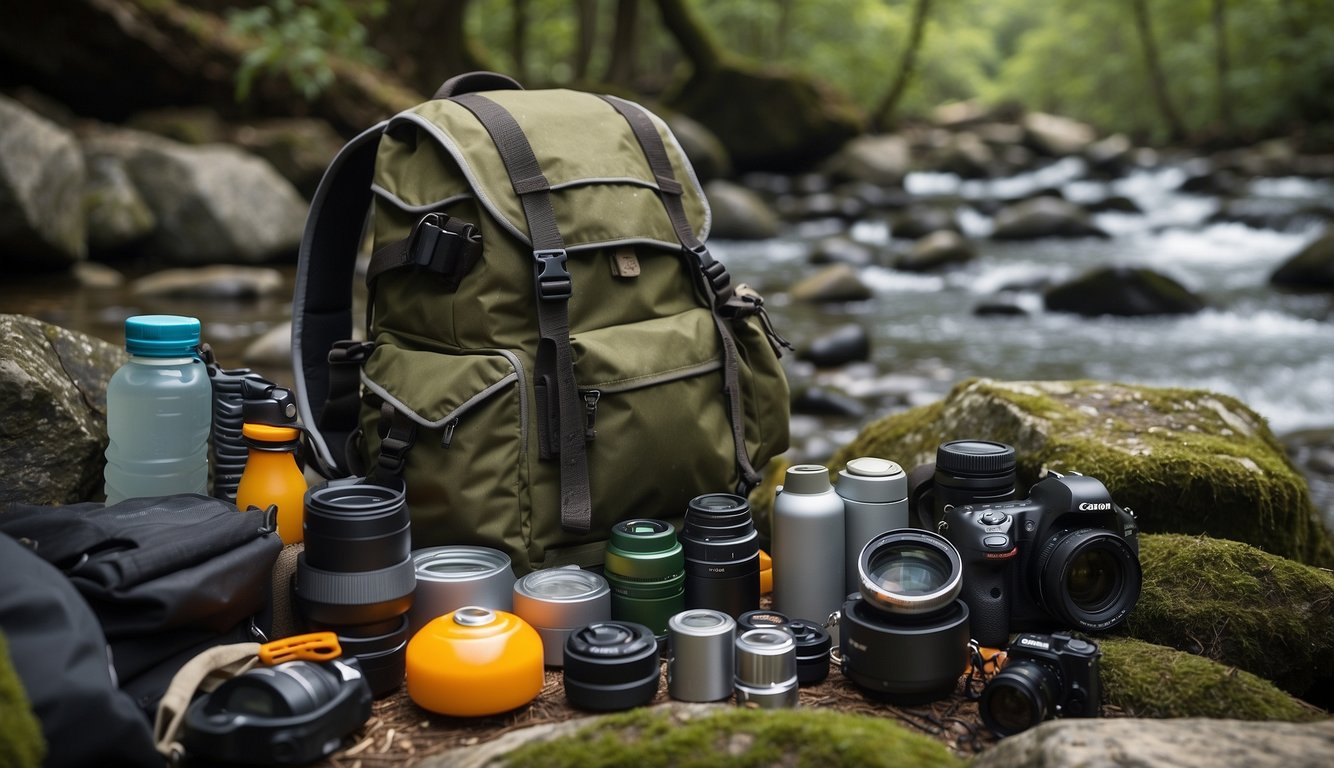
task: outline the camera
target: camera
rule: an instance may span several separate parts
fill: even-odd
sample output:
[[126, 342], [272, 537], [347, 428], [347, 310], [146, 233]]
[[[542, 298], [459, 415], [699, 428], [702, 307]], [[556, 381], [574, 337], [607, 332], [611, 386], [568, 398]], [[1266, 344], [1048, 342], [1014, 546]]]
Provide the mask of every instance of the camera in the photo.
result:
[[1098, 632], [1119, 625], [1138, 600], [1142, 577], [1138, 554], [1138, 527], [1133, 514], [1115, 503], [1100, 480], [1080, 475], [1052, 475], [1033, 486], [1027, 499], [994, 504], [953, 506], [946, 511], [941, 530], [963, 557], [964, 585], [961, 596], [970, 609], [973, 637], [982, 645], [1002, 647], [1012, 631], [1041, 631], [1059, 627]]
[[984, 723], [1000, 737], [1023, 731], [1051, 717], [1098, 717], [1101, 698], [1099, 668], [1100, 650], [1095, 643], [1063, 633], [1048, 635], [1021, 633], [1009, 647], [1006, 664], [984, 687], [979, 700], [979, 712]]

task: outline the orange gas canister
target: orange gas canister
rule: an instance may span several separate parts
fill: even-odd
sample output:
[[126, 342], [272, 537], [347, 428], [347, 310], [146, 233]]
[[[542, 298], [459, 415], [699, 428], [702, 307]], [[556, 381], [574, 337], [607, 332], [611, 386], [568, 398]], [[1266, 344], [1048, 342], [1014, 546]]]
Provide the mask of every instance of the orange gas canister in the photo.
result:
[[544, 682], [542, 642], [536, 630], [512, 613], [469, 605], [430, 621], [409, 642], [406, 655], [407, 692], [414, 702], [425, 709], [444, 715], [468, 717], [494, 715], [514, 709], [531, 701], [541, 692]]

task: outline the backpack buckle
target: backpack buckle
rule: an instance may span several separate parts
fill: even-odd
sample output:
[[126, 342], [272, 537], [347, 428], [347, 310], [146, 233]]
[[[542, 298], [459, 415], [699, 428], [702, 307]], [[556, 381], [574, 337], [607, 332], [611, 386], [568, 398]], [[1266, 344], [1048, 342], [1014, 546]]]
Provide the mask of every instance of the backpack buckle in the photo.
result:
[[450, 273], [452, 267], [461, 261], [460, 255], [466, 248], [477, 243], [480, 238], [474, 225], [438, 212], [424, 214], [409, 236], [406, 257], [412, 264], [444, 274]]
[[535, 268], [535, 284], [537, 296], [544, 301], [557, 301], [568, 300], [572, 294], [572, 279], [565, 266], [568, 257], [565, 249], [534, 250]]

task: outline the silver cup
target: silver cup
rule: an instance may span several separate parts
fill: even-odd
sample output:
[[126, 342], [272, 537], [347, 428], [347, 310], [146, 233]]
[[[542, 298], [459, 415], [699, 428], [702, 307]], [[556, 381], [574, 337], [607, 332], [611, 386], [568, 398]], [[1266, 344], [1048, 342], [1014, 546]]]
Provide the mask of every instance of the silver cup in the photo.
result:
[[512, 611], [514, 577], [510, 558], [499, 550], [473, 546], [443, 546], [416, 550], [411, 554], [416, 576], [415, 596], [410, 616], [413, 634], [438, 616], [442, 616], [464, 606], [478, 606], [506, 611]]
[[709, 609], [692, 609], [673, 615], [668, 624], [670, 651], [667, 668], [669, 695], [674, 699], [691, 702], [707, 702], [725, 699], [733, 693], [734, 675], [736, 622], [726, 613]]
[[594, 622], [611, 619], [611, 594], [606, 580], [598, 574], [579, 569], [576, 565], [535, 571], [517, 580], [513, 587], [513, 611], [536, 630], [543, 642], [544, 662], [549, 667], [563, 667], [565, 642], [572, 631]]

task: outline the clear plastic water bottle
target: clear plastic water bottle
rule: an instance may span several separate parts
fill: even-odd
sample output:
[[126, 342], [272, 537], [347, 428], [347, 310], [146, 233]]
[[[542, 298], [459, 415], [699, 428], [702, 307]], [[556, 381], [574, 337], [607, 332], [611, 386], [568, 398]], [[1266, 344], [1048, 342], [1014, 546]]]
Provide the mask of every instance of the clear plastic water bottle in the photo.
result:
[[107, 464], [103, 474], [108, 505], [132, 498], [188, 493], [206, 494], [208, 475], [208, 443], [211, 421], [211, 387], [204, 363], [195, 355], [200, 336], [200, 322], [195, 318], [171, 315], [142, 315], [128, 318], [125, 323], [126, 348], [132, 358], [113, 375], [107, 390], [107, 428], [110, 441], [105, 453]]

